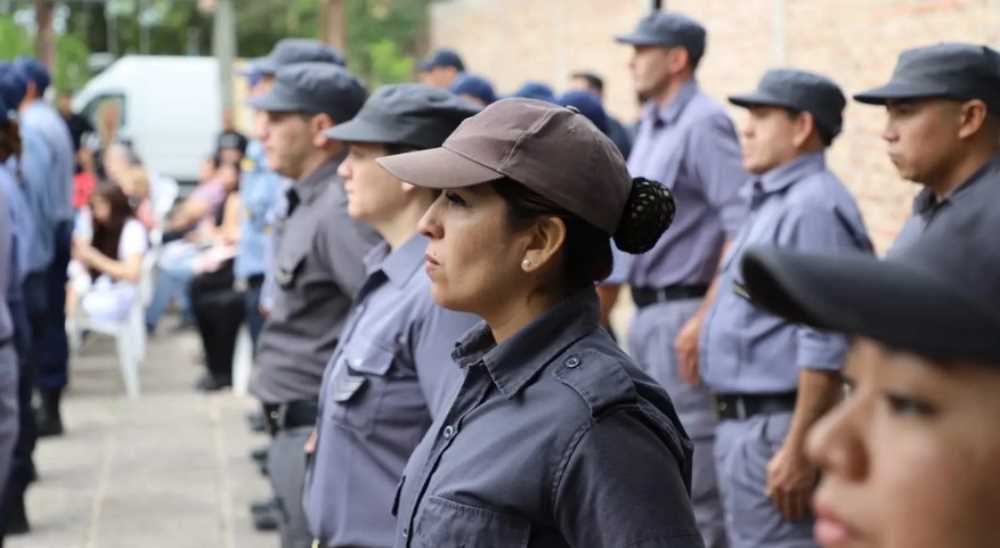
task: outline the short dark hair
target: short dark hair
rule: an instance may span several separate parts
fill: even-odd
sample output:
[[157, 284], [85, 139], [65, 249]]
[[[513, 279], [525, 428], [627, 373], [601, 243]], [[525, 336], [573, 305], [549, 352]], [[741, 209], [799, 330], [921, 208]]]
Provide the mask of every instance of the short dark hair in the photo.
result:
[[587, 82], [588, 86], [600, 94], [603, 94], [604, 90], [604, 80], [595, 73], [587, 71], [579, 71], [571, 74], [571, 78], [576, 79], [581, 79]]
[[508, 207], [508, 220], [514, 227], [521, 227], [540, 217], [547, 216], [557, 216], [566, 224], [566, 239], [563, 248], [564, 265], [563, 280], [570, 292], [590, 287], [609, 276], [613, 267], [613, 258], [609, 236], [604, 231], [573, 214], [518, 182], [511, 179], [502, 179], [493, 183], [493, 188], [504, 200]]
[[[816, 122], [815, 116], [813, 116], [813, 126], [819, 135], [824, 147], [830, 147], [835, 136], [830, 132]], [[783, 107], [783, 110], [786, 112], [790, 119], [796, 119], [803, 111], [791, 108]]]

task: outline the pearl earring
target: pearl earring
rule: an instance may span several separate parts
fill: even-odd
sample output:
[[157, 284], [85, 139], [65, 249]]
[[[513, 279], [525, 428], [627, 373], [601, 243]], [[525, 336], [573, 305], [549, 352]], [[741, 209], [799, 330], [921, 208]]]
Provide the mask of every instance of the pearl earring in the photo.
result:
[[523, 269], [527, 270], [527, 269], [531, 268], [532, 264], [531, 260], [526, 259], [522, 261], [522, 265]]

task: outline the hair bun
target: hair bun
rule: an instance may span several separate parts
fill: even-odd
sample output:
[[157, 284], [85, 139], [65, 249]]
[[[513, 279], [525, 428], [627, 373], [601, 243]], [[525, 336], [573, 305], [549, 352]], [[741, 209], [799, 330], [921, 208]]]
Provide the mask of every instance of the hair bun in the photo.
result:
[[660, 183], [643, 178], [635, 178], [621, 219], [614, 237], [614, 241], [619, 249], [630, 254], [639, 254], [650, 250], [672, 223], [676, 209], [675, 201], [670, 191]]

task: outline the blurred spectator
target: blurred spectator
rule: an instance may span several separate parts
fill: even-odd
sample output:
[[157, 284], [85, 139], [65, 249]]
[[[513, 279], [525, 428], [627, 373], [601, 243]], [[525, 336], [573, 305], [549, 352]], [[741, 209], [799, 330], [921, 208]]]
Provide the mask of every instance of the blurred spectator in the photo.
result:
[[[593, 72], [581, 71], [572, 74], [569, 88], [573, 90], [585, 91], [591, 93], [603, 103], [604, 99], [604, 82], [602, 78]], [[606, 113], [608, 126], [606, 133], [616, 145], [622, 153], [623, 157], [628, 158], [631, 152], [634, 136], [618, 119]]]
[[425, 84], [444, 89], [449, 89], [458, 77], [465, 72], [465, 65], [460, 55], [452, 49], [443, 48], [436, 51], [419, 65], [420, 81]]
[[93, 150], [96, 163], [95, 172], [100, 180], [106, 177], [104, 162], [104, 151], [113, 144], [120, 141], [119, 131], [122, 123], [121, 116], [121, 104], [114, 100], [102, 101], [97, 111], [96, 118], [97, 128], [91, 139], [87, 139], [87, 146]]
[[204, 244], [212, 241], [216, 227], [222, 222], [223, 204], [227, 196], [238, 187], [240, 168], [235, 164], [219, 164], [218, 157], [211, 157], [203, 168], [204, 179], [185, 201], [179, 205], [167, 223], [163, 237], [164, 245], [158, 264], [156, 282], [152, 299], [146, 311], [146, 324], [149, 334], [154, 332], [161, 317], [171, 303], [176, 301], [181, 313], [181, 326], [190, 325], [192, 321], [190, 303], [187, 297], [188, 284], [195, 273], [194, 261]]
[[59, 92], [57, 99], [57, 107], [60, 114], [68, 127], [72, 139], [74, 152], [77, 156], [76, 173], [82, 172], [83, 168], [81, 164], [79, 156], [81, 149], [81, 145], [85, 135], [93, 132], [94, 128], [87, 118], [73, 111], [72, 106], [72, 93], [64, 90]]
[[217, 140], [217, 152], [222, 163], [236, 163], [241, 162], [246, 153], [248, 142], [248, 138], [236, 129], [233, 119], [233, 113], [231, 108], [225, 110], [223, 117], [223, 130]]
[[88, 209], [78, 219], [73, 239], [73, 259], [69, 264], [70, 289], [67, 301], [67, 315], [76, 314], [78, 304], [85, 314], [94, 319], [119, 322], [125, 319], [138, 296], [137, 285], [141, 276], [143, 257], [147, 249], [147, 232], [140, 222], [134, 218], [128, 198], [119, 185], [104, 183], [91, 196]]
[[563, 106], [574, 108], [589, 120], [603, 133], [607, 136], [609, 127], [608, 118], [599, 100], [590, 93], [582, 91], [568, 91], [557, 98], [556, 103]]
[[541, 82], [533, 81], [527, 81], [516, 91], [511, 96], [516, 97], [533, 99], [545, 101], [551, 103], [555, 103], [556, 99], [553, 89], [548, 85]]
[[451, 92], [465, 99], [481, 109], [497, 100], [494, 88], [490, 82], [484, 78], [479, 76], [467, 74], [462, 74], [455, 80], [450, 89]]
[[135, 218], [143, 224], [147, 231], [156, 228], [156, 220], [151, 203], [149, 181], [145, 168], [132, 166], [117, 175], [114, 181], [122, 190], [128, 198], [129, 203], [133, 210]]
[[82, 147], [76, 155], [81, 169], [74, 174], [73, 183], [74, 190], [73, 199], [73, 205], [74, 209], [78, 210], [82, 208], [88, 203], [90, 195], [96, 187], [96, 182], [95, 165], [93, 151], [87, 147]]

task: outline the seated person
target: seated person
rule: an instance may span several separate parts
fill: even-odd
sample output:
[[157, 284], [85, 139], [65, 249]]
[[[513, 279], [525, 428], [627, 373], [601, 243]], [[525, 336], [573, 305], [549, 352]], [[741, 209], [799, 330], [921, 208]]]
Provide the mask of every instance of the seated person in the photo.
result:
[[153, 334], [160, 318], [172, 301], [176, 300], [182, 315], [181, 325], [191, 324], [190, 305], [187, 299], [188, 284], [195, 273], [194, 261], [201, 249], [211, 243], [215, 235], [216, 227], [222, 223], [223, 204], [227, 196], [237, 189], [240, 175], [239, 164], [220, 164], [214, 157], [203, 166], [202, 181], [187, 199], [181, 203], [164, 228], [164, 247], [158, 263], [156, 284], [152, 299], [146, 312], [147, 331]]
[[120, 187], [127, 197], [135, 213], [135, 218], [141, 222], [148, 232], [152, 230], [157, 226], [151, 203], [149, 180], [143, 167], [133, 166], [119, 173], [114, 181]]
[[105, 183], [97, 188], [90, 198], [89, 214], [82, 215], [74, 233], [72, 257], [68, 270], [70, 278], [67, 317], [76, 314], [77, 301], [85, 314], [93, 319], [116, 322], [125, 320], [137, 295], [137, 285], [140, 279], [143, 257], [147, 249], [147, 233], [141, 223], [135, 219], [127, 197], [117, 185]]

